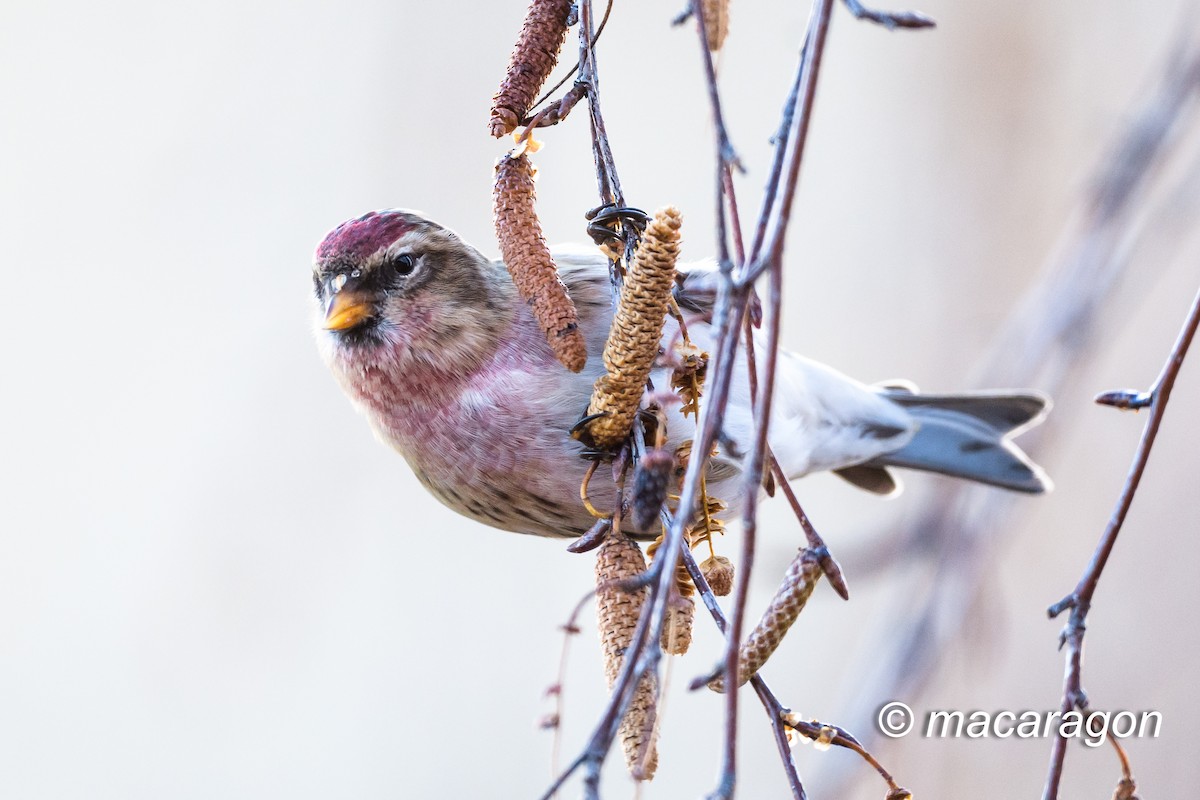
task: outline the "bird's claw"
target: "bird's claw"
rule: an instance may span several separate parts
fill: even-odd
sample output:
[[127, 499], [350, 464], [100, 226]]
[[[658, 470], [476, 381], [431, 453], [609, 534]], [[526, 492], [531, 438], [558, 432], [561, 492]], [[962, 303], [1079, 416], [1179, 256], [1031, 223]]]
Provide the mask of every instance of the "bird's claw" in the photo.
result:
[[617, 206], [613, 204], [606, 204], [587, 211], [585, 217], [589, 222], [587, 229], [588, 234], [599, 247], [607, 243], [624, 244], [625, 226], [628, 226], [639, 234], [646, 229], [650, 216], [643, 210], [631, 207]]

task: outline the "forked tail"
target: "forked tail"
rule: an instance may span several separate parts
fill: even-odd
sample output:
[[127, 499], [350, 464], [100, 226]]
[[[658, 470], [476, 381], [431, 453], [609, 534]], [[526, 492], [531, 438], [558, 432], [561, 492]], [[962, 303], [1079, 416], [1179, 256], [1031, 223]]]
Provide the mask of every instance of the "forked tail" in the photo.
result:
[[921, 426], [909, 443], [900, 449], [876, 458], [866, 466], [878, 468], [892, 466], [935, 472], [1023, 492], [1042, 493], [1052, 488], [1052, 482], [1041, 467], [1036, 464], [1012, 441], [1012, 437], [1041, 421], [1050, 404], [1047, 396], [1027, 391], [995, 391], [946, 395], [922, 395], [898, 388], [888, 388], [881, 391], [891, 400], [906, 409]]

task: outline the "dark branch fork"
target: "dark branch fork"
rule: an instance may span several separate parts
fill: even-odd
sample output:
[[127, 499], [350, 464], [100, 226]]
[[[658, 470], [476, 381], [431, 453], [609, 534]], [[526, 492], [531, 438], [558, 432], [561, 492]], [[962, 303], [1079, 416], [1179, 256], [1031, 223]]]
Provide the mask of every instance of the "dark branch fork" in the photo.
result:
[[[1198, 291], [1171, 352], [1151, 389], [1145, 393], [1106, 393], [1097, 398], [1098, 402], [1126, 409], [1149, 408], [1149, 413], [1131, 466], [1116, 506], [1089, 564], [1075, 589], [1047, 610], [1052, 619], [1069, 610], [1068, 620], [1060, 634], [1060, 648], [1066, 649], [1066, 663], [1061, 710], [1064, 714], [1074, 709], [1084, 712], [1088, 711], [1088, 700], [1082, 685], [1083, 642], [1087, 618], [1098, 583], [1116, 542], [1143, 476], [1175, 382], [1189, 347], [1200, 325], [1200, 291]], [[1067, 740], [1059, 734], [1053, 745], [1050, 765], [1042, 800], [1057, 799], [1065, 756]], [[1122, 757], [1124, 780], [1132, 781], [1128, 761]], [[1114, 396], [1118, 396], [1121, 402], [1113, 402]]]

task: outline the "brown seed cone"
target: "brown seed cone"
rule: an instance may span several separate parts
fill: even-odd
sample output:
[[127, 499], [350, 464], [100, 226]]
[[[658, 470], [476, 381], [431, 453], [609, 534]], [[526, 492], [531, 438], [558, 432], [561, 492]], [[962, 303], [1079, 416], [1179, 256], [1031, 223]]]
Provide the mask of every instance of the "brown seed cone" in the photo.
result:
[[[597, 616], [607, 681], [610, 690], [621, 670], [625, 652], [631, 643], [648, 590], [644, 587], [634, 592], [623, 591], [615, 582], [635, 576], [645, 571], [646, 563], [638, 544], [619, 533], [612, 533], [598, 550], [596, 565], [597, 597]], [[652, 778], [657, 766], [657, 753], [654, 739], [658, 689], [655, 673], [647, 673], [640, 682], [620, 727], [619, 734], [630, 774], [639, 781]]]
[[674, 454], [664, 448], [653, 448], [646, 451], [638, 461], [634, 472], [632, 496], [633, 522], [638, 529], [645, 531], [656, 529], [655, 523], [658, 520], [672, 482], [674, 467]]
[[722, 47], [728, 32], [729, 0], [702, 0], [702, 9], [708, 46], [710, 51], [715, 52], [719, 51]]
[[586, 341], [579, 328], [576, 308], [558, 274], [557, 269], [544, 239], [536, 213], [533, 168], [528, 156], [523, 153], [518, 156], [506, 155], [497, 162], [494, 190], [494, 221], [503, 259], [521, 297], [530, 304], [533, 315], [542, 328], [548, 342], [558, 360], [572, 372], [582, 371], [587, 359]]
[[[688, 568], [681, 562], [676, 566], [675, 579], [669, 599], [660, 641], [662, 649], [670, 655], [684, 655], [691, 644], [695, 605], [691, 598], [695, 591]], [[653, 560], [664, 541], [666, 534], [660, 534], [658, 538], [647, 547], [647, 553]]]
[[498, 138], [510, 133], [524, 121], [538, 93], [555, 65], [566, 35], [572, 5], [571, 0], [532, 0], [526, 14], [522, 30], [512, 52], [505, 76], [494, 96], [489, 125], [493, 136]]
[[695, 601], [690, 597], [673, 594], [669, 601], [661, 639], [661, 645], [664, 652], [670, 655], [682, 655], [686, 653], [690, 646], [692, 640], [695, 609]]
[[588, 432], [596, 446], [607, 448], [617, 446], [630, 431], [654, 361], [657, 355], [665, 316], [675, 278], [675, 266], [680, 246], [681, 214], [673, 206], [657, 210], [643, 234], [626, 275], [603, 356], [607, 372], [596, 381], [587, 414], [605, 414], [589, 424]]
[[654, 777], [658, 764], [655, 729], [657, 717], [658, 685], [656, 674], [648, 673], [643, 678], [622, 721], [619, 732], [628, 771], [635, 780], [648, 781]]
[[[738, 686], [743, 685], [760, 669], [775, 650], [804, 607], [822, 573], [818, 559], [811, 550], [804, 547], [790, 565], [776, 594], [756, 627], [742, 645], [739, 653]], [[721, 675], [708, 683], [709, 688], [717, 692], [723, 692], [725, 688], [725, 676]]]
[[726, 556], [712, 556], [699, 565], [715, 596], [728, 596], [732, 591], [735, 572], [732, 562]]

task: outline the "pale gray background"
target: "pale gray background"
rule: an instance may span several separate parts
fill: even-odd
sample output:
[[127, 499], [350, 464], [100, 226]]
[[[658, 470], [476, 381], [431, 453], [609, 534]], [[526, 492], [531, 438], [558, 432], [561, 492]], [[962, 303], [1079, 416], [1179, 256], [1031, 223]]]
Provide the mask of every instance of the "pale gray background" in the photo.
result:
[[[374, 440], [319, 362], [311, 341], [308, 272], [312, 247], [338, 221], [380, 206], [418, 207], [491, 252], [490, 166], [505, 147], [485, 135], [486, 114], [525, 2], [6, 3], [0, 9], [0, 219], [5, 241], [0, 489], [0, 794], [7, 798], [532, 797], [550, 776], [551, 735], [534, 729], [557, 666], [560, 624], [590, 583], [591, 557], [565, 554], [562, 544], [497, 533], [451, 514], [423, 492], [401, 459]], [[787, 344], [868, 381], [904, 375], [938, 391], [957, 387], [1054, 241], [1096, 160], [1188, 20], [1181, 0], [923, 1], [939, 31], [895, 35], [836, 14], [789, 249]], [[1095, 391], [1152, 381], [1200, 278], [1194, 235], [1159, 258], [1136, 261], [1109, 314], [1102, 353], [1058, 402], [1056, 450], [1040, 455], [1059, 483], [1053, 496], [1022, 500], [994, 586], [947, 657], [930, 697], [903, 698], [919, 708], [1054, 708], [1062, 665], [1044, 609], [1076, 581], [1120, 486], [1142, 422], [1089, 404]], [[1200, 645], [1195, 624], [1200, 363], [1189, 363], [1090, 622], [1085, 681], [1098, 705], [1163, 711], [1163, 738], [1129, 745], [1147, 796], [1176, 798], [1200, 778], [1194, 668]], [[611, 138], [630, 201], [648, 208], [675, 202], [686, 212], [687, 257], [711, 255], [711, 148], [693, 31], [666, 27], [681, 2], [619, 3], [599, 52]], [[739, 185], [747, 214], [754, 210], [782, 95], [791, 76], [808, 4], [734, 0], [731, 37], [721, 64], [732, 132], [751, 172]], [[767, 673], [787, 703], [834, 722], [856, 692], [838, 676], [874, 647], [858, 635], [887, 596], [845, 562], [855, 597], [845, 605], [824, 588]], [[908, 740], [880, 751], [886, 763], [920, 798], [1039, 795], [1049, 742]], [[694, 654], [675, 664], [658, 778], [643, 797], [694, 798], [710, 786], [718, 767], [720, 698], [681, 687], [713, 662], [718, 637], [702, 623]], [[539, 163], [542, 220], [551, 240], [578, 240], [595, 191], [583, 117], [547, 132]], [[904, 497], [884, 503], [823, 477], [801, 483], [802, 498], [836, 550], [864, 541], [942, 483], [914, 476]], [[574, 753], [602, 704], [602, 679], [590, 616], [572, 651], [563, 755]], [[757, 704], [746, 695], [742, 797], [785, 797], [783, 779]], [[751, 609], [757, 614], [800, 537], [783, 506], [769, 504]], [[1065, 797], [1107, 797], [1117, 773], [1111, 752], [1071, 748]], [[854, 756], [801, 750], [798, 761], [820, 799], [819, 770]], [[617, 768], [607, 782], [613, 797], [631, 793]]]

